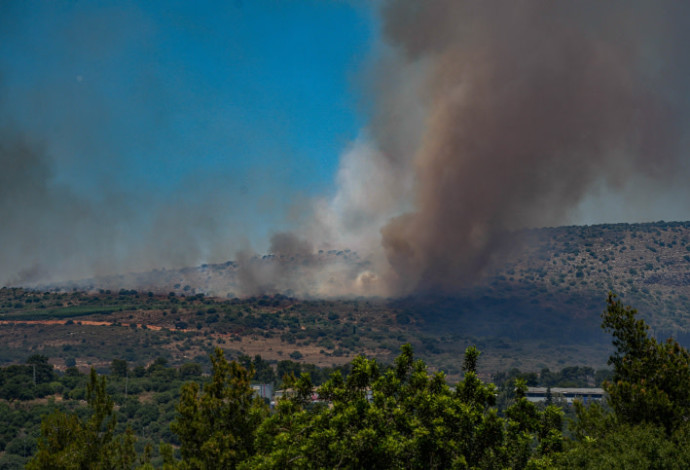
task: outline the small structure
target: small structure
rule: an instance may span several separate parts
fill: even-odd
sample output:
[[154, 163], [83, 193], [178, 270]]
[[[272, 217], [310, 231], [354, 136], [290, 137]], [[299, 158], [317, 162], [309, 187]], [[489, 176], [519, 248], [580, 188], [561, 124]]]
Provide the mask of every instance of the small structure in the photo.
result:
[[540, 402], [546, 400], [550, 389], [550, 393], [553, 399], [565, 400], [568, 404], [572, 404], [576, 399], [586, 404], [595, 401], [602, 401], [605, 395], [605, 391], [601, 388], [572, 388], [554, 387], [549, 389], [548, 387], [528, 387], [526, 398], [531, 402]]
[[253, 390], [254, 390], [255, 394], [262, 398], [271, 400], [273, 397], [273, 384], [256, 384], [251, 386]]

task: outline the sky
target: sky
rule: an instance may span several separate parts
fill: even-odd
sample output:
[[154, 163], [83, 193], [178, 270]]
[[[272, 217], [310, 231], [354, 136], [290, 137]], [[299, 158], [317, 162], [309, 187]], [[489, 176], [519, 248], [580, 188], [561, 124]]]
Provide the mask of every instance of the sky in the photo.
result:
[[366, 58], [376, 31], [371, 9], [363, 4], [313, 1], [159, 2], [3, 2], [2, 39], [0, 46], [3, 122], [42, 145], [51, 162], [52, 177], [56, 183], [67, 185], [81, 196], [96, 200], [118, 192], [141, 194], [142, 202], [156, 203], [188, 191], [190, 198], [210, 179], [232, 191], [245, 204], [258, 202], [273, 220], [285, 212], [284, 204], [298, 195], [308, 197], [329, 191], [342, 149], [356, 137], [364, 122], [355, 97], [355, 74]]
[[[174, 251], [191, 253], [173, 261], [161, 252], [158, 261], [163, 266], [214, 259], [231, 259], [241, 246], [265, 252], [270, 234], [300, 224], [306, 200], [331, 193], [341, 151], [357, 138], [367, 119], [357, 82], [376, 40], [376, 18], [369, 2], [241, 1], [227, 2], [116, 1], [62, 2], [42, 1], [2, 2], [0, 14], [0, 126], [6, 143], [19, 139], [40, 155], [40, 163], [33, 165], [50, 200], [71, 198], [86, 207], [78, 217], [67, 207], [61, 207], [64, 221], [109, 227], [111, 233], [141, 232], [144, 242], [128, 234], [93, 248], [93, 252], [117, 247], [138, 253], [129, 258], [144, 258], [142, 251], [155, 251], [156, 239]], [[49, 219], [40, 200], [12, 220], [18, 238], [24, 238], [21, 226], [27, 218]], [[35, 242], [44, 248], [17, 247], [31, 253], [77, 250], [39, 236]], [[32, 231], [53, 232], [55, 238], [70, 238], [66, 229], [35, 222]], [[34, 196], [20, 191], [5, 196], [5, 202], [21, 205]], [[198, 226], [183, 232], [180, 240], [166, 240], [162, 233], [190, 224]], [[4, 255], [4, 264], [17, 264], [12, 256]], [[5, 151], [5, 168], [13, 167]]]
[[[419, 260], [467, 237], [491, 247], [494, 233], [522, 224], [541, 225], [690, 219], [685, 127], [690, 103], [686, 77], [690, 62], [680, 46], [686, 38], [685, 7], [666, 2], [660, 7], [642, 2], [579, 3], [576, 12], [564, 1], [545, 9], [530, 0], [507, 4], [438, 0], [421, 3], [406, 1], [237, 0], [233, 1], [21, 1], [0, 3], [0, 190], [0, 284], [16, 284], [229, 260], [242, 251], [270, 252], [272, 236], [285, 231], [295, 232], [314, 248], [342, 245], [373, 252], [395, 271], [438, 269]], [[534, 90], [545, 91], [550, 102], [577, 108], [569, 125], [567, 113], [539, 105]], [[490, 203], [473, 212], [462, 204], [480, 199]], [[439, 242], [425, 227], [436, 225], [448, 240]], [[562, 159], [531, 158], [533, 152], [563, 154]], [[544, 145], [533, 145], [533, 136], [550, 136]], [[456, 264], [473, 264], [478, 261], [460, 257]], [[435, 182], [452, 178], [447, 188]], [[448, 162], [442, 153], [455, 148]]]

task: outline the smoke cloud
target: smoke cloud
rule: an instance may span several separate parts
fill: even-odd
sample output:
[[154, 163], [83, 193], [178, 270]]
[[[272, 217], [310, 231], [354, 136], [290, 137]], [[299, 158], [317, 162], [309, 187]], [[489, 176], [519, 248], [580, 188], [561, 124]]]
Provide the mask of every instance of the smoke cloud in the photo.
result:
[[[412, 208], [391, 218], [379, 231], [387, 265], [384, 275], [387, 290], [394, 293], [435, 290], [449, 291], [476, 279], [505, 241], [506, 231], [520, 227], [551, 225], [567, 221], [580, 202], [596, 187], [617, 191], [631, 179], [671, 182], [683, 166], [681, 146], [687, 118], [687, 85], [681, 83], [688, 61], [681, 45], [687, 44], [688, 6], [678, 2], [546, 2], [530, 1], [500, 2], [391, 0], [383, 6], [384, 33], [393, 58], [378, 71], [378, 96], [372, 132], [378, 151], [370, 154], [380, 162], [370, 163], [372, 167], [388, 166], [398, 182], [413, 181], [408, 200]], [[384, 200], [396, 191], [396, 184], [384, 180], [368, 186], [361, 198], [368, 201]]]
[[122, 195], [106, 193], [98, 203], [84, 196], [69, 186], [59, 182], [53, 169], [54, 163], [44, 148], [15, 129], [5, 128], [0, 133], [0, 218], [2, 225], [0, 232], [0, 282], [4, 285], [30, 286], [53, 281], [77, 280], [87, 277], [140, 271], [158, 267], [182, 267], [232, 254], [233, 226], [222, 221], [234, 214], [232, 208], [225, 205], [223, 196], [228, 194], [205, 180], [212, 194], [197, 191], [193, 194], [180, 190], [179, 198], [164, 202], [138, 197], [137, 193]]
[[[164, 24], [175, 17], [156, 18], [139, 5], [45, 4], [36, 5], [9, 3], [0, 6], [0, 263], [0, 285], [31, 286], [162, 268], [178, 268], [231, 259], [238, 248], [251, 245], [247, 240], [264, 237], [268, 223], [279, 226], [290, 205], [284, 200], [286, 176], [276, 164], [258, 169], [222, 163], [245, 157], [283, 156], [282, 152], [258, 146], [248, 149], [238, 136], [250, 135], [226, 104], [205, 78], [184, 70], [185, 57], [169, 57], [168, 35], [192, 25], [181, 24], [172, 30]], [[233, 21], [241, 12], [230, 7], [225, 18]], [[252, 134], [257, 142], [268, 141], [258, 129]]]

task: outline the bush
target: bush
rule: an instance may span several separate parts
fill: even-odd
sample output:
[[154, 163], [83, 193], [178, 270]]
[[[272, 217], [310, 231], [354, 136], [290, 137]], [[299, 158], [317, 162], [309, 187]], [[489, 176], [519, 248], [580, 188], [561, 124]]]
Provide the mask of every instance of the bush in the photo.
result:
[[22, 457], [28, 457], [34, 454], [36, 450], [37, 446], [36, 441], [33, 437], [27, 436], [22, 436], [14, 439], [6, 446], [5, 451], [6, 453], [11, 454], [18, 455]]
[[296, 350], [289, 354], [289, 356], [294, 360], [298, 360], [303, 358], [303, 354], [299, 351]]
[[18, 455], [9, 453], [0, 457], [0, 470], [14, 470], [24, 468], [25, 462], [26, 464], [26, 459]]

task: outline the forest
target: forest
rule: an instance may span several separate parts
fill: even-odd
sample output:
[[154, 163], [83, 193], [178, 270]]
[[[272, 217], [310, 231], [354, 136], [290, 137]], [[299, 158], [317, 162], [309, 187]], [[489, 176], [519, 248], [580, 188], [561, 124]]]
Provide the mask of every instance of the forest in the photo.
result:
[[[43, 405], [15, 400], [0, 405], [4, 452], [0, 460], [0, 468], [58, 469], [79, 468], [147, 469], [276, 468], [482, 468], [544, 469], [549, 468], [688, 468], [690, 464], [689, 438], [690, 394], [690, 353], [674, 340], [657, 341], [635, 311], [610, 294], [601, 327], [613, 338], [612, 375], [602, 384], [607, 394], [606, 403], [567, 407], [555, 400], [535, 404], [526, 399], [526, 381], [535, 377], [514, 373], [503, 377], [503, 386], [483, 382], [476, 372], [481, 353], [474, 346], [465, 350], [462, 379], [450, 384], [443, 372], [432, 372], [407, 344], [390, 365], [360, 355], [344, 368], [302, 370], [287, 363], [281, 367], [283, 395], [272, 407], [250, 387], [255, 375], [276, 373], [258, 358], [228, 361], [220, 347], [211, 355], [211, 376], [205, 377], [199, 364], [172, 368], [161, 358], [145, 368], [128, 369], [126, 361], [113, 361], [108, 378], [92, 370], [88, 376], [71, 369], [56, 381], [43, 356], [32, 356], [25, 365], [3, 368], [2, 390], [31, 390], [35, 397], [61, 389], [68, 397], [85, 399], [85, 405], [65, 406], [52, 395]], [[560, 372], [572, 378], [592, 371], [572, 368]], [[144, 392], [153, 399], [147, 405], [132, 397]], [[161, 414], [167, 417], [169, 428], [160, 427]], [[11, 435], [29, 421], [34, 427]]]

